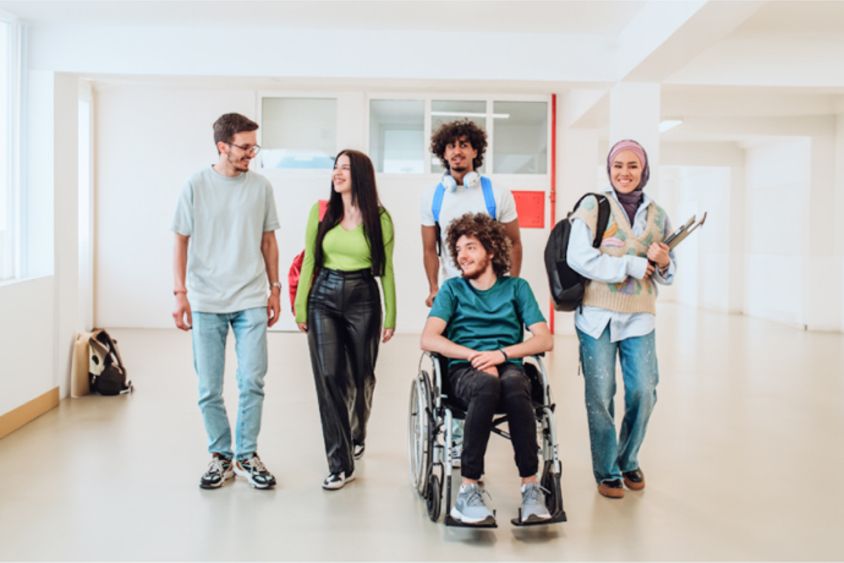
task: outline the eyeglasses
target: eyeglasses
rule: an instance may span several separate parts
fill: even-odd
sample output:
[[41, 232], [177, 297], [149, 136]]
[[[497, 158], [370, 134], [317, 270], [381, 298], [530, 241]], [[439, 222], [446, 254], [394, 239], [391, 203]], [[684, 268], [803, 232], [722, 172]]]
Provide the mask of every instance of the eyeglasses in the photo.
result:
[[227, 144], [238, 148], [242, 150], [247, 153], [251, 153], [253, 155], [257, 155], [261, 150], [261, 145], [240, 145], [228, 142]]

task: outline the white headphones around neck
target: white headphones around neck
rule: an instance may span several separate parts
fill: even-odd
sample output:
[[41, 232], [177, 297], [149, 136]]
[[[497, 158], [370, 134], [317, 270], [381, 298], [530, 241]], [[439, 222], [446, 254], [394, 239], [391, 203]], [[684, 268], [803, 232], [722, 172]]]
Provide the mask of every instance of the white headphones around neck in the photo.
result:
[[[476, 172], [473, 171], [466, 174], [463, 179], [463, 186], [467, 188], [472, 188], [477, 187], [480, 183], [480, 175]], [[441, 182], [446, 190], [450, 192], [454, 192], [458, 189], [458, 185], [455, 179], [447, 172], [443, 176]]]

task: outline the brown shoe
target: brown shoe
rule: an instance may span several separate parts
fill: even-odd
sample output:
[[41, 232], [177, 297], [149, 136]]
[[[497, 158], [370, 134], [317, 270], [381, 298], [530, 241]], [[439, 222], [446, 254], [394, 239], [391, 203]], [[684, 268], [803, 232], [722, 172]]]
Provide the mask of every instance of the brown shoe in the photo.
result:
[[645, 488], [645, 481], [643, 473], [640, 469], [635, 469], [635, 470], [623, 473], [624, 484], [631, 490], [638, 491]]
[[602, 495], [609, 498], [619, 499], [624, 497], [624, 489], [621, 480], [617, 479], [609, 481], [601, 482], [598, 486], [598, 492]]

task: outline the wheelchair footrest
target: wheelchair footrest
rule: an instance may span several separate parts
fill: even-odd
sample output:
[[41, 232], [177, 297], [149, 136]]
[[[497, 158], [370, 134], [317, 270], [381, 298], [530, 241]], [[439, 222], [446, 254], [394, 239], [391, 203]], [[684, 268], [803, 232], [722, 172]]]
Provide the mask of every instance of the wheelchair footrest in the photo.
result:
[[475, 528], [479, 529], [488, 528], [498, 528], [497, 523], [494, 518], [491, 522], [489, 520], [478, 523], [466, 523], [460, 520], [453, 518], [450, 514], [446, 514], [444, 521], [445, 525], [451, 527]]
[[565, 511], [561, 511], [557, 514], [553, 514], [551, 518], [546, 520], [538, 520], [527, 522], [523, 522], [521, 518], [521, 509], [519, 509], [519, 515], [515, 518], [511, 519], [511, 524], [518, 527], [546, 525], [557, 523], [566, 522], [567, 520]]

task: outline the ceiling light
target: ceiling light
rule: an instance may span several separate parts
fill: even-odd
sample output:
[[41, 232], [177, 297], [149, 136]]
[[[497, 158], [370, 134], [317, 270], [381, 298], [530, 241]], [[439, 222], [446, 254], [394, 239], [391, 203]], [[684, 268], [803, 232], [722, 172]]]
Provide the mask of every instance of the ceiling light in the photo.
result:
[[[431, 116], [454, 117], [479, 117], [484, 118], [488, 115], [487, 113], [471, 112], [436, 111], [431, 111]], [[492, 115], [493, 119], [509, 119], [510, 114], [506, 113], [494, 113]]]
[[670, 119], [666, 120], [662, 120], [659, 125], [659, 130], [661, 134], [680, 125], [683, 123], [683, 120], [677, 119]]

